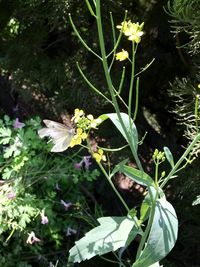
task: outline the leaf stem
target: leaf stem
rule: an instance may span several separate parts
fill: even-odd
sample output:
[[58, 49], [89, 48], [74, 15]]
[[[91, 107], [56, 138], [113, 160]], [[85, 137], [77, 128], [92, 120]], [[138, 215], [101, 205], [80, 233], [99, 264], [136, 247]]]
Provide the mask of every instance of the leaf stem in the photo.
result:
[[199, 140], [200, 142], [200, 134], [198, 134], [188, 147], [181, 157], [170, 172], [163, 182], [160, 187], [163, 188], [166, 184], [177, 171], [177, 170], [181, 164], [185, 159], [189, 153], [190, 153], [192, 149], [196, 144]]

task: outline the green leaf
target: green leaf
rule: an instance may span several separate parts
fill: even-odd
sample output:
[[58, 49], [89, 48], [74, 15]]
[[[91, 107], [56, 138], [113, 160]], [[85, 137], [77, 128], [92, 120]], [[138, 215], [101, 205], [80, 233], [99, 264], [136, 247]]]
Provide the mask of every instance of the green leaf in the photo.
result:
[[[101, 255], [118, 249], [125, 246], [133, 240], [138, 232], [138, 231], [134, 224], [133, 220], [127, 217], [102, 217], [97, 220], [101, 224], [90, 231], [82, 238], [79, 241], [75, 242], [76, 245], [70, 249], [69, 254], [70, 252], [69, 262], [80, 262], [93, 257], [97, 255]], [[129, 238], [132, 234], [132, 239]], [[131, 231], [131, 235], [130, 234]]]
[[146, 173], [132, 167], [124, 165], [116, 165], [118, 166], [118, 170], [127, 176], [132, 180], [133, 180], [139, 184], [145, 186], [147, 186], [149, 189], [152, 185], [152, 187], [155, 187], [155, 184], [152, 178], [147, 174]]
[[162, 259], [166, 257], [167, 254], [171, 251], [174, 246], [177, 239], [178, 229], [178, 222], [176, 214], [174, 209], [172, 205], [163, 197], [163, 198], [157, 200], [156, 203], [155, 213], [152, 225], [146, 245], [143, 251], [137, 261], [133, 265], [133, 267], [147, 267], [158, 262]]
[[3, 156], [6, 160], [7, 159], [11, 157], [15, 151], [16, 150], [16, 146], [14, 145], [15, 144], [11, 145], [5, 149]]
[[12, 133], [10, 129], [5, 127], [1, 127], [3, 128], [0, 128], [0, 144], [3, 144], [4, 145], [9, 143], [11, 138]]
[[192, 204], [193, 206], [196, 205], [200, 204], [200, 195], [198, 197], [197, 195], [195, 202], [194, 200]]
[[166, 157], [172, 168], [174, 167], [174, 161], [173, 156], [171, 152], [168, 147], [164, 147], [164, 150]]
[[150, 194], [147, 194], [142, 203], [140, 210], [140, 221], [142, 222], [146, 221], [149, 217], [150, 212], [151, 202], [149, 195]]
[[2, 177], [4, 179], [9, 179], [11, 177], [13, 170], [13, 169], [6, 167], [3, 172]]
[[[128, 114], [124, 113], [120, 113], [122, 119], [126, 129], [128, 133], [131, 137], [131, 141], [133, 146], [134, 146], [136, 152], [137, 151], [138, 145], [138, 136], [137, 129], [132, 119], [131, 120], [131, 125], [133, 126], [130, 126], [130, 120]], [[127, 137], [121, 124], [117, 115], [117, 113], [110, 113], [108, 114], [104, 114], [99, 117], [101, 119], [104, 121], [105, 120], [108, 118], [110, 119], [123, 136], [128, 143]]]
[[124, 165], [127, 163], [128, 163], [128, 159], [125, 159], [119, 163], [117, 163], [119, 164], [115, 166], [110, 175], [110, 177], [114, 177], [112, 176], [115, 175], [118, 171], [119, 173], [119, 166]]
[[159, 262], [158, 262], [154, 263], [155, 264], [148, 266], [151, 267], [163, 267], [163, 265], [160, 265]]

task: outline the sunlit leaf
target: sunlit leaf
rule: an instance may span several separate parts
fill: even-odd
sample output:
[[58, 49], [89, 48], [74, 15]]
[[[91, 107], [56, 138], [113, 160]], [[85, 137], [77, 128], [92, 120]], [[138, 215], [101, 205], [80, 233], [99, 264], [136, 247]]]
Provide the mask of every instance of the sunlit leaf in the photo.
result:
[[[137, 129], [132, 119], [130, 121], [128, 114], [124, 113], [120, 113], [122, 120], [127, 131], [131, 138], [132, 145], [134, 146], [135, 150], [136, 151], [137, 151], [138, 145], [138, 136]], [[108, 114], [104, 114], [99, 117], [101, 119], [104, 121], [105, 120], [108, 118], [110, 119], [123, 136], [126, 140], [128, 142], [126, 134], [121, 124], [117, 115], [117, 113], [110, 113]]]
[[150, 187], [150, 186], [154, 187], [155, 185], [153, 180], [149, 175], [144, 172], [129, 166], [123, 165], [118, 165], [118, 170], [127, 176], [132, 180], [133, 180], [139, 184], [145, 186]]
[[155, 264], [148, 266], [151, 267], [163, 267], [163, 265], [160, 265], [159, 262], [158, 262], [154, 263]]
[[127, 217], [103, 217], [98, 219], [98, 221], [101, 224], [88, 232], [85, 236], [75, 243], [76, 245], [68, 252], [70, 253], [69, 262], [80, 262], [93, 257], [97, 255], [101, 255], [107, 253], [111, 251], [115, 251], [120, 248], [128, 245], [135, 237], [138, 232], [137, 228], [136, 228], [133, 220]]
[[200, 203], [200, 195], [198, 196], [197, 196], [195, 201], [193, 201], [192, 205], [199, 205]]
[[177, 239], [178, 229], [178, 222], [176, 214], [174, 209], [172, 205], [163, 197], [163, 198], [157, 200], [156, 203], [155, 213], [152, 225], [146, 245], [143, 251], [140, 256], [137, 260], [133, 265], [133, 267], [148, 267], [158, 262], [162, 259], [166, 257], [167, 254], [171, 251], [174, 246]]
[[174, 161], [173, 156], [171, 152], [168, 147], [164, 147], [164, 149], [165, 155], [172, 168], [174, 167]]

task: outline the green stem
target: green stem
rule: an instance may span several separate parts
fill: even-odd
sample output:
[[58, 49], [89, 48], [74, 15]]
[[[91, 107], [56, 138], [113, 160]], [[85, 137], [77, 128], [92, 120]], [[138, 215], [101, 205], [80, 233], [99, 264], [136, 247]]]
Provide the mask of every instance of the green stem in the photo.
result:
[[103, 66], [106, 79], [108, 87], [117, 116], [125, 134], [136, 162], [140, 170], [143, 171], [143, 169], [139, 159], [136, 151], [135, 150], [134, 146], [133, 146], [131, 137], [126, 128], [123, 122], [120, 112], [117, 100], [116, 101], [115, 91], [109, 72], [105, 48], [105, 44], [103, 34], [102, 24], [101, 19], [100, 4], [100, 0], [97, 0], [96, 3], [96, 11], [97, 19], [96, 17], [98, 31], [100, 48], [101, 51], [102, 61]]
[[135, 44], [136, 43], [132, 42], [132, 62], [131, 77], [130, 85], [129, 90], [128, 106], [128, 112], [130, 123], [129, 122], [130, 126], [130, 129], [132, 129], [131, 122], [132, 114], [131, 116], [132, 104], [132, 96], [133, 88], [134, 80], [135, 64]]
[[[127, 211], [129, 214], [130, 210], [128, 206], [114, 185], [111, 178], [109, 176], [104, 168], [100, 162], [97, 162], [102, 172], [111, 186], [114, 191]], [[140, 232], [141, 233], [143, 233], [143, 231], [140, 225], [140, 223], [136, 216], [132, 217], [132, 218]]]
[[114, 191], [120, 200], [127, 211], [128, 213], [130, 210], [126, 203], [123, 199], [114, 185], [112, 181], [108, 175], [106, 171], [102, 165], [102, 164], [98, 162], [98, 164], [102, 172], [111, 186]]
[[148, 221], [148, 223], [144, 233], [142, 236], [142, 238], [139, 245], [136, 256], [136, 261], [140, 256], [142, 251], [148, 236], [153, 222], [155, 211], [156, 205], [156, 201], [158, 194], [158, 193], [157, 191], [154, 199], [152, 203], [152, 205], [150, 217]]
[[156, 162], [155, 167], [155, 183], [158, 188], [158, 170], [159, 164], [160, 163]]
[[117, 92], [120, 96], [122, 89], [123, 85], [125, 76], [125, 67], [123, 66], [122, 74], [121, 77], [119, 87]]
[[87, 50], [95, 55], [98, 59], [102, 61], [102, 58], [89, 47], [80, 35], [78, 31], [75, 26], [75, 24], [74, 24], [70, 13], [69, 15], [69, 19], [73, 29], [78, 38], [83, 45]]
[[196, 144], [196, 143], [200, 141], [200, 134], [198, 134], [188, 147], [181, 157], [170, 172], [163, 182], [160, 187], [163, 188], [170, 179], [172, 175], [173, 176], [177, 171], [177, 170], [181, 164], [185, 159], [192, 149]]
[[139, 96], [139, 78], [137, 78], [136, 83], [136, 89], [135, 104], [135, 108], [134, 112], [133, 121], [137, 120], [136, 119], [137, 114], [138, 110]]
[[87, 6], [89, 11], [90, 11], [91, 15], [95, 17], [96, 17], [96, 16], [88, 0], [85, 0]]
[[6, 240], [5, 243], [7, 243], [14, 233], [15, 232], [15, 228], [13, 228], [10, 234]]
[[78, 62], [76, 63], [79, 71], [81, 75], [85, 81], [89, 86], [92, 90], [93, 90], [98, 94], [101, 96], [107, 101], [111, 104], [113, 105], [112, 101], [109, 99], [99, 90], [89, 81], [81, 69]]

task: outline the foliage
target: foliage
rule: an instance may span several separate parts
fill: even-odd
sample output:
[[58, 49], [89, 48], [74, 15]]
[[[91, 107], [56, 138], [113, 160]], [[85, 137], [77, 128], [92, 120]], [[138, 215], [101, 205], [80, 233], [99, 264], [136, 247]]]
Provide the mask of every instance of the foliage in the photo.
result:
[[[49, 150], [51, 145], [46, 146], [44, 142], [38, 138], [37, 132], [41, 125], [41, 120], [38, 118], [30, 119], [22, 123], [17, 119], [13, 121], [8, 116], [4, 116], [4, 120], [0, 120], [0, 141], [1, 145], [0, 164], [1, 175], [0, 186], [0, 221], [1, 243], [5, 245], [1, 252], [0, 265], [9, 266], [13, 266], [16, 261], [17, 266], [31, 266], [39, 255], [41, 264], [47, 265], [50, 260], [56, 261], [57, 256], [45, 254], [48, 253], [50, 248], [55, 251], [60, 255], [64, 253], [62, 250], [63, 244], [67, 245], [70, 241], [70, 237], [83, 230], [76, 218], [77, 217], [82, 218], [87, 221], [88, 208], [86, 202], [86, 198], [83, 196], [81, 183], [85, 183], [87, 187], [86, 193], [92, 186], [90, 182], [95, 180], [99, 173], [96, 169], [90, 167], [86, 169], [82, 163], [77, 169], [76, 166], [83, 158], [77, 153], [73, 156], [61, 155], [50, 155]], [[12, 253], [7, 253], [7, 247], [13, 247]], [[30, 257], [30, 261], [25, 259]]]
[[[177, 238], [178, 228], [178, 222], [176, 213], [173, 207], [166, 199], [163, 189], [170, 179], [174, 178], [180, 170], [184, 168], [190, 163], [190, 153], [200, 139], [200, 134], [197, 135], [177, 162], [174, 162], [173, 157], [169, 149], [165, 147], [163, 152], [156, 149], [152, 157], [155, 165], [155, 174], [153, 179], [151, 174], [147, 174], [144, 170], [138, 154], [138, 136], [137, 129], [134, 123], [137, 115], [138, 107], [139, 77], [135, 78], [135, 55], [140, 41], [143, 34], [143, 24], [135, 23], [126, 20], [127, 13], [125, 13], [124, 21], [117, 27], [120, 31], [119, 35], [116, 34], [114, 21], [111, 13], [111, 19], [113, 42], [113, 47], [108, 53], [104, 37], [101, 13], [101, 5], [99, 0], [91, 2], [87, 0], [86, 4], [97, 25], [98, 33], [100, 54], [85, 42], [76, 27], [70, 14], [69, 16], [70, 22], [79, 40], [87, 50], [93, 54], [102, 64], [108, 89], [109, 95], [106, 95], [93, 84], [82, 71], [81, 67], [77, 63], [79, 71], [84, 79], [93, 90], [107, 100], [113, 107], [115, 113], [102, 114], [99, 118], [103, 121], [109, 118], [126, 140], [136, 164], [137, 168], [126, 165], [126, 161], [122, 161], [112, 170], [110, 164], [102, 163], [103, 157], [103, 151], [110, 151], [105, 148], [100, 148], [99, 157], [94, 157], [94, 150], [87, 137], [86, 142], [89, 151], [96, 160], [101, 170], [114, 191], [125, 208], [127, 212], [127, 217], [102, 217], [98, 219], [100, 225], [90, 231], [71, 248], [70, 253], [69, 261], [78, 262], [116, 250], [120, 247], [128, 245], [132, 241], [137, 233], [141, 238], [137, 251], [135, 261], [131, 266], [159, 266], [159, 262], [169, 253], [174, 246]], [[112, 179], [118, 171], [136, 182], [146, 187], [146, 196], [143, 201], [140, 218], [139, 219], [135, 210], [130, 209], [114, 185]], [[128, 103], [125, 102], [121, 96], [121, 92], [125, 76], [123, 68], [120, 83], [116, 86], [113, 81], [112, 76], [112, 71], [115, 64], [115, 59], [122, 61], [128, 59], [131, 64], [131, 70]], [[117, 54], [118, 46], [124, 35], [131, 42], [132, 52], [131, 56], [123, 50], [123, 56]], [[165, 156], [169, 162], [171, 167], [168, 175], [164, 172], [160, 173], [159, 167], [165, 160]], [[118, 251], [116, 256], [120, 266], [125, 266], [126, 262], [121, 257], [125, 248], [121, 248], [121, 251]], [[134, 84], [135, 86], [135, 107], [132, 111], [132, 101]], [[127, 113], [120, 112], [119, 102], [122, 103]], [[119, 234], [123, 229], [123, 237], [121, 240]], [[129, 226], [125, 227], [127, 222], [130, 222]], [[133, 234], [131, 234], [131, 230], [134, 226]], [[114, 151], [120, 150], [124, 148], [115, 149]], [[143, 224], [147, 221], [146, 228]], [[76, 121], [77, 125], [81, 118]], [[82, 143], [79, 144], [85, 147]]]
[[[172, 30], [176, 33], [177, 43], [177, 48], [179, 51], [184, 64], [187, 66], [188, 73], [187, 77], [181, 78], [176, 77], [175, 81], [172, 83], [168, 92], [175, 105], [173, 106], [172, 111], [176, 116], [179, 125], [181, 125], [184, 132], [184, 136], [189, 140], [193, 140], [196, 135], [200, 132], [200, 128], [199, 124], [200, 118], [200, 104], [199, 100], [200, 92], [199, 80], [200, 76], [199, 69], [199, 53], [200, 49], [199, 45], [200, 41], [199, 27], [200, 19], [200, 15], [198, 11], [200, 7], [199, 1], [193, 0], [186, 0], [182, 1], [176, 0], [168, 2], [168, 10], [172, 17]], [[197, 170], [195, 166], [198, 165], [198, 158], [197, 162], [194, 166], [194, 170], [191, 168], [189, 176], [192, 179], [184, 180], [181, 188], [176, 189], [183, 193], [191, 189], [190, 194], [191, 197], [195, 198], [194, 193], [199, 194], [198, 189], [197, 191], [195, 186], [199, 184], [199, 175], [193, 173]], [[197, 157], [200, 151], [200, 142], [197, 142], [192, 152]], [[184, 31], [190, 40], [181, 40], [181, 33]], [[182, 52], [182, 48], [185, 49], [189, 56], [188, 59]], [[196, 201], [192, 202], [198, 204], [198, 197]], [[180, 44], [181, 41], [184, 44]], [[187, 179], [187, 175], [184, 177]]]
[[199, 34], [200, 28], [200, 16], [199, 12], [200, 4], [198, 0], [173, 0], [168, 2], [168, 10], [170, 14], [173, 18], [171, 22], [173, 26], [173, 31], [177, 34], [183, 32], [187, 34], [189, 38], [189, 42], [188, 42], [182, 46], [186, 48], [187, 48], [191, 54], [198, 54], [200, 50], [199, 41], [200, 43], [200, 38]]
[[[171, 84], [171, 88], [168, 90], [169, 94], [172, 98], [175, 104], [173, 108], [173, 112], [174, 114], [175, 112], [178, 123], [183, 126], [185, 137], [190, 140], [193, 140], [196, 135], [200, 132], [200, 127], [199, 123], [200, 119], [200, 112], [199, 91], [198, 84], [193, 82], [192, 80], [188, 78], [184, 78], [180, 80], [179, 78], [175, 78], [177, 79]], [[193, 153], [197, 156], [200, 151], [200, 147], [198, 142], [194, 148]]]

